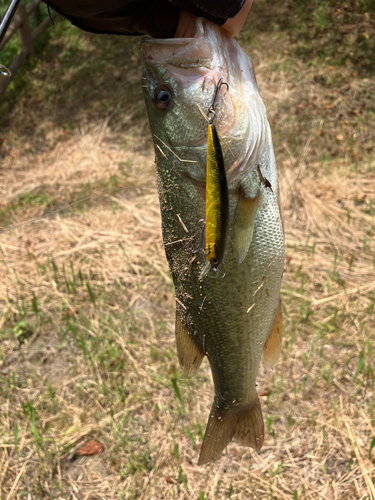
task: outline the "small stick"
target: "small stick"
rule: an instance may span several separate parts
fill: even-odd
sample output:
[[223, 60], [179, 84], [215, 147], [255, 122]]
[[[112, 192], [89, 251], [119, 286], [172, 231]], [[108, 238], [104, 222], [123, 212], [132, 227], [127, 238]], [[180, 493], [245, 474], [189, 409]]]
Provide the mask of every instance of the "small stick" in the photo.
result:
[[186, 242], [184, 241], [189, 241], [191, 240], [191, 236], [190, 238], [184, 238], [177, 240], [167, 243], [164, 244], [164, 246], [168, 246], [173, 245], [179, 243]]
[[157, 148], [165, 159], [169, 159], [167, 157], [159, 145], [156, 145]]
[[264, 282], [262, 282], [258, 288], [257, 288], [253, 294], [254, 297], [258, 291], [264, 286]]
[[186, 312], [187, 308], [177, 297], [176, 298], [175, 296], [175, 300]]
[[200, 310], [201, 311], [202, 311], [204, 303], [206, 299], [206, 295], [203, 299], [202, 303], [199, 308]]
[[181, 218], [179, 214], [177, 214], [177, 217], [183, 228], [186, 233], [190, 233], [189, 232], [186, 226]]
[[181, 162], [192, 163], [197, 163], [197, 161], [191, 160], [186, 160], [182, 159], [170, 148], [157, 136], [154, 133], [154, 137], [158, 139], [175, 157]]
[[247, 310], [246, 312], [248, 313], [255, 307], [255, 303], [253, 303]]

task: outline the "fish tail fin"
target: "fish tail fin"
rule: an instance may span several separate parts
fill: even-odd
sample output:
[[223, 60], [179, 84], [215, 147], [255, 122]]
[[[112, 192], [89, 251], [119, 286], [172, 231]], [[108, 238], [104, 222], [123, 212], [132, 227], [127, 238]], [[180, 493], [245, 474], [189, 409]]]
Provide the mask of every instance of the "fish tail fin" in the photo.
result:
[[234, 440], [244, 446], [249, 446], [259, 452], [263, 445], [264, 439], [264, 427], [263, 416], [260, 403], [258, 396], [256, 398], [251, 406], [247, 406], [237, 417], [237, 425]]
[[252, 404], [246, 406], [234, 413], [224, 416], [217, 412], [213, 409], [210, 415], [199, 458], [198, 465], [202, 465], [218, 458], [224, 449], [233, 439], [243, 446], [249, 446], [258, 451], [261, 449], [264, 439], [264, 426], [262, 412], [259, 399], [257, 395]]

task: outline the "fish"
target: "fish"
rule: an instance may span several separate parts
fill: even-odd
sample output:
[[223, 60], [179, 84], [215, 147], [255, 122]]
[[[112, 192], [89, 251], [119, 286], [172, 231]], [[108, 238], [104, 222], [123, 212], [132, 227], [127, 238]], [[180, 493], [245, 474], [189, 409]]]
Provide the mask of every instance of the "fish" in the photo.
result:
[[[175, 332], [178, 359], [184, 373], [190, 377], [197, 372], [204, 357], [208, 358], [214, 385], [214, 397], [197, 465], [202, 465], [218, 459], [231, 440], [260, 451], [264, 440], [264, 422], [255, 384], [262, 358], [265, 369], [271, 369], [277, 362], [281, 353], [282, 313], [280, 293], [284, 264], [284, 233], [276, 164], [265, 106], [257, 86], [252, 61], [242, 50], [238, 43], [217, 26], [209, 21], [197, 17], [195, 37], [191, 38], [160, 39], [144, 38], [142, 42], [143, 59], [142, 86], [155, 152], [156, 172], [164, 247], [174, 284], [176, 301]], [[203, 277], [202, 272], [208, 261], [203, 252], [193, 253], [192, 249], [204, 237], [198, 222], [205, 218], [206, 197], [207, 125], [204, 110], [209, 109], [213, 94], [220, 81], [226, 82], [229, 88], [218, 93], [215, 105], [215, 125], [222, 152], [228, 191], [228, 210], [225, 215], [227, 228], [222, 262], [225, 266], [225, 275], [211, 269]]]

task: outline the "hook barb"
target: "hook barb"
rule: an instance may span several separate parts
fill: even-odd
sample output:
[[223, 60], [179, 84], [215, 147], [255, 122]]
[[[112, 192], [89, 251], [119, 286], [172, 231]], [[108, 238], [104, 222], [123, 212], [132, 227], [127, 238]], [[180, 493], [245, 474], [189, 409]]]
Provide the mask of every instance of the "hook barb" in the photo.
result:
[[[226, 87], [229, 92], [229, 87], [228, 83], [224, 82], [222, 77], [220, 79], [217, 85], [216, 85], [212, 101], [207, 113], [207, 117], [210, 123], [212, 124], [215, 117], [215, 113], [214, 108], [218, 93], [223, 85], [227, 86]], [[214, 115], [212, 116], [209, 115]]]

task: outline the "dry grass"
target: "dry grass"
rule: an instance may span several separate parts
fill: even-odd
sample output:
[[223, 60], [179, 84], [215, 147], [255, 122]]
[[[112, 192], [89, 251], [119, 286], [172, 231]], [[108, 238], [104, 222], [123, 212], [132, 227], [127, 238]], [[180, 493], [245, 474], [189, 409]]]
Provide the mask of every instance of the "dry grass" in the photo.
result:
[[[281, 499], [375, 499], [375, 402], [373, 361], [375, 345], [375, 277], [374, 244], [375, 164], [372, 153], [374, 133], [366, 123], [367, 106], [357, 115], [352, 112], [375, 81], [358, 77], [347, 91], [315, 83], [328, 68], [305, 69], [298, 61], [291, 67], [282, 52], [275, 60], [272, 37], [268, 37], [269, 50], [258, 64], [257, 74], [273, 126], [283, 199], [287, 254], [282, 295], [284, 307], [284, 335], [282, 359], [273, 372], [260, 371], [259, 384], [267, 432], [266, 444], [260, 454], [233, 444], [218, 462], [197, 468], [197, 456], [212, 399], [212, 383], [207, 361], [193, 379], [186, 379], [179, 370], [175, 349], [173, 289], [162, 245], [151, 139], [137, 138], [146, 121], [132, 101], [128, 118], [110, 121], [99, 115], [73, 132], [51, 122], [41, 130], [44, 140], [24, 149], [19, 147], [29, 132], [21, 127], [18, 107], [9, 118], [9, 129], [1, 134], [7, 151], [0, 173], [1, 196], [0, 215], [4, 230], [0, 235], [0, 499], [65, 499]], [[29, 104], [33, 97], [24, 97], [22, 120], [48, 118], [52, 102], [42, 112]], [[80, 457], [77, 450], [91, 438], [104, 444], [104, 452], [92, 457]], [[338, 102], [326, 110], [326, 97], [338, 89]], [[95, 37], [86, 36], [90, 47], [95, 45]], [[125, 104], [117, 113], [126, 117]], [[87, 116], [96, 115], [89, 104]], [[340, 78], [351, 78], [340, 69]], [[259, 34], [260, 42], [269, 35]], [[328, 114], [322, 128], [323, 113]]]

